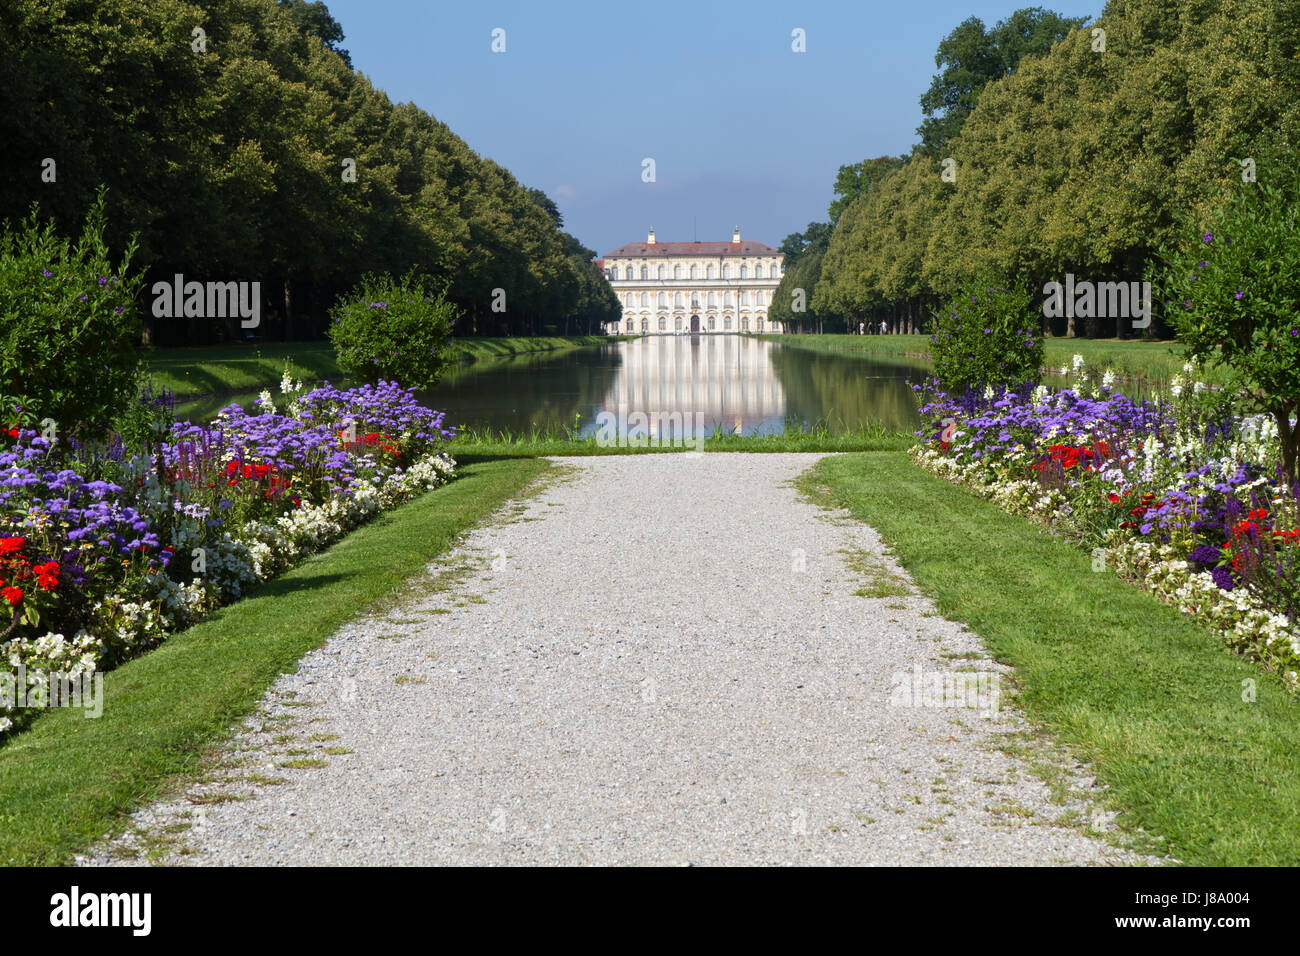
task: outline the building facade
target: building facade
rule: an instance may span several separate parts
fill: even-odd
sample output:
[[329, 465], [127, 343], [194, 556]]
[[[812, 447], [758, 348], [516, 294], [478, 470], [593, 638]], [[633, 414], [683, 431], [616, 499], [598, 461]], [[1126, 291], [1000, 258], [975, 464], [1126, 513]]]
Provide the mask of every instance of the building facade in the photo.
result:
[[626, 244], [597, 261], [622, 304], [622, 321], [606, 324], [608, 334], [781, 333], [781, 323], [768, 319], [768, 310], [783, 270], [783, 254], [760, 242], [742, 241], [738, 227], [730, 241], [658, 242], [652, 227], [646, 241]]

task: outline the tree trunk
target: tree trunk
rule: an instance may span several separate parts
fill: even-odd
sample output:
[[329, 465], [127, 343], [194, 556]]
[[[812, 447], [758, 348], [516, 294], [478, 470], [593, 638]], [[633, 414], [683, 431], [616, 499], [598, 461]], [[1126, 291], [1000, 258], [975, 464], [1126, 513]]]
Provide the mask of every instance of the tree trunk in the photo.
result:
[[293, 323], [292, 302], [291, 281], [285, 277], [283, 284], [284, 313], [281, 340], [287, 342], [293, 339]]
[[1274, 410], [1274, 416], [1278, 426], [1280, 443], [1283, 454], [1283, 470], [1290, 483], [1294, 486], [1297, 481], [1297, 470], [1298, 446], [1300, 446], [1300, 419], [1294, 429], [1290, 425], [1291, 408], [1279, 409]]

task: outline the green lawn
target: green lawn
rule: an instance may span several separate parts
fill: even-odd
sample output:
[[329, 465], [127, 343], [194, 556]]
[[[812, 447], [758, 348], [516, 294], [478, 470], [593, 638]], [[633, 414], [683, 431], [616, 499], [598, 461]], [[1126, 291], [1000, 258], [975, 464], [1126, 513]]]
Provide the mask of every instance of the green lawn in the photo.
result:
[[[1225, 649], [1216, 635], [1184, 620], [1179, 613], [1111, 574], [1091, 571], [1091, 555], [914, 466], [904, 453], [882, 452], [825, 458], [802, 483], [816, 499], [842, 506], [879, 531], [945, 616], [965, 623], [982, 636], [994, 657], [1016, 667], [1017, 700], [1032, 720], [1094, 764], [1113, 808], [1123, 811], [1121, 820], [1167, 839], [1166, 848], [1184, 863], [1209, 865], [1300, 864], [1300, 709], [1276, 679]], [[1243, 702], [1243, 680], [1256, 682], [1257, 700]]]
[[[144, 367], [157, 386], [169, 388], [179, 398], [218, 393], [267, 388], [276, 391], [288, 359], [294, 378], [311, 382], [327, 379], [337, 381], [344, 376], [336, 363], [333, 346], [327, 342], [273, 343], [156, 350], [145, 354]], [[458, 338], [451, 340], [462, 361], [472, 362], [537, 352], [588, 347], [616, 340], [608, 336]]]
[[279, 674], [295, 669], [298, 659], [359, 612], [397, 594], [403, 583], [454, 544], [457, 535], [484, 519], [506, 500], [523, 492], [549, 465], [540, 459], [499, 458], [462, 461], [458, 479], [378, 518], [244, 599], [105, 675], [103, 717], [87, 720], [78, 709], [50, 710], [0, 748], [0, 864], [55, 865], [68, 863], [76, 851], [121, 827], [129, 810], [162, 795], [175, 780], [198, 771], [204, 752], [257, 704]]
[[[1090, 363], [1112, 367], [1118, 375], [1142, 380], [1151, 385], [1166, 382], [1181, 371], [1184, 361], [1181, 346], [1173, 341], [1098, 339], [1052, 337], [1045, 339], [1046, 368], [1051, 371], [1070, 364], [1073, 354], [1081, 354]], [[770, 335], [763, 338], [792, 347], [827, 353], [857, 355], [884, 360], [912, 360], [929, 361], [929, 335], [901, 335], [867, 336], [836, 334], [832, 335]], [[1213, 369], [1204, 377], [1208, 382], [1217, 383], [1222, 379]]]

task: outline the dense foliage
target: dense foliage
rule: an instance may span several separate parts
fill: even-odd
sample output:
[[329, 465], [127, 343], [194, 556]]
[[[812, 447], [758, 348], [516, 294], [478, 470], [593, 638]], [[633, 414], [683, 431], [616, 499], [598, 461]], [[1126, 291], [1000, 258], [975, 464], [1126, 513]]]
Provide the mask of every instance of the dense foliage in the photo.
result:
[[1206, 226], [1185, 237], [1176, 250], [1169, 252], [1161, 289], [1180, 337], [1194, 360], [1221, 363], [1234, 373], [1228, 388], [1249, 395], [1256, 407], [1272, 416], [1278, 428], [1284, 471], [1296, 480], [1300, 425], [1290, 420], [1300, 407], [1300, 192], [1294, 173], [1286, 174], [1284, 189], [1265, 181], [1241, 184], [1236, 195], [1210, 218]]
[[83, 436], [104, 431], [110, 420], [132, 400], [136, 391], [136, 347], [140, 327], [135, 300], [141, 278], [130, 271], [131, 247], [116, 264], [111, 262], [104, 241], [104, 212], [102, 198], [94, 204], [79, 239], [73, 242], [56, 234], [52, 223], [39, 223], [34, 213], [20, 225], [6, 225], [0, 235], [0, 386], [5, 406], [0, 413], [0, 424], [41, 424], [43, 433]]
[[[109, 246], [119, 252], [139, 233], [138, 263], [149, 280], [259, 281], [266, 304], [259, 336], [289, 340], [323, 336], [328, 304], [368, 272], [420, 270], [449, 283], [448, 298], [468, 314], [463, 333], [540, 333], [543, 320], [573, 319], [582, 331], [596, 331], [605, 313], [579, 313], [578, 286], [590, 263], [575, 260], [560, 222], [510, 172], [473, 151], [445, 125], [411, 103], [397, 105], [349, 65], [341, 28], [322, 4], [291, 0], [8, 0], [0, 5], [0, 89], [7, 91], [0, 127], [8, 174], [0, 179], [0, 219], [20, 219], [34, 200], [62, 227], [80, 221], [100, 184], [108, 186]], [[145, 315], [156, 344], [200, 344], [242, 336], [237, 319], [160, 319]], [[508, 293], [508, 312], [490, 310], [495, 288]]]
[[435, 385], [448, 362], [447, 342], [460, 310], [444, 299], [442, 290], [432, 288], [427, 279], [409, 273], [397, 281], [387, 276], [367, 276], [357, 289], [340, 299], [331, 311], [332, 323], [328, 333], [337, 353], [339, 367], [354, 380], [363, 383], [372, 383], [382, 380], [394, 381], [411, 388], [428, 389]]
[[[1245, 171], [1240, 161], [1252, 158], [1260, 174], [1296, 169], [1300, 126], [1300, 6], [1279, 0], [1109, 0], [1100, 18], [1076, 29], [1031, 31], [1005, 46], [1020, 58], [1003, 62], [964, 24], [941, 44], [937, 96], [927, 100], [943, 110], [923, 133], [943, 148], [919, 148], [843, 210], [826, 251], [811, 308], [819, 314], [887, 318], [896, 328], [929, 315], [944, 297], [984, 270], [1024, 277], [1034, 289], [1070, 274], [1092, 281], [1138, 281], [1148, 277], [1156, 251], [1183, 234], [1187, 210], [1198, 225]], [[1127, 320], [1061, 318], [1052, 332], [1109, 336], [1132, 329]], [[1168, 319], [1158, 312], [1150, 333], [1168, 331]], [[961, 51], [968, 46], [980, 56], [968, 63]]]

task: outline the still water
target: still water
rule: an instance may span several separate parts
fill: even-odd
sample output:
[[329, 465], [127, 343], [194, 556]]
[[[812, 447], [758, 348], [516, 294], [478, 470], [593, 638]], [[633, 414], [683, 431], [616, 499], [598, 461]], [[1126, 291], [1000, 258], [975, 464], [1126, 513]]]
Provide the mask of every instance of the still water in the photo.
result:
[[[437, 388], [420, 396], [431, 407], [446, 411], [448, 424], [516, 433], [576, 427], [583, 435], [595, 430], [598, 414], [608, 411], [625, 419], [637, 413], [649, 416], [676, 416], [690, 434], [697, 423], [707, 435], [717, 426], [744, 435], [779, 433], [795, 421], [808, 428], [822, 423], [835, 434], [877, 427], [912, 430], [918, 421], [908, 382], [923, 379], [929, 368], [922, 362], [889, 362], [853, 356], [820, 354], [738, 335], [652, 336], [579, 350], [528, 355], [497, 361], [476, 363], [449, 371]], [[186, 417], [201, 417], [235, 401], [250, 408], [256, 392], [191, 403], [177, 410]]]

